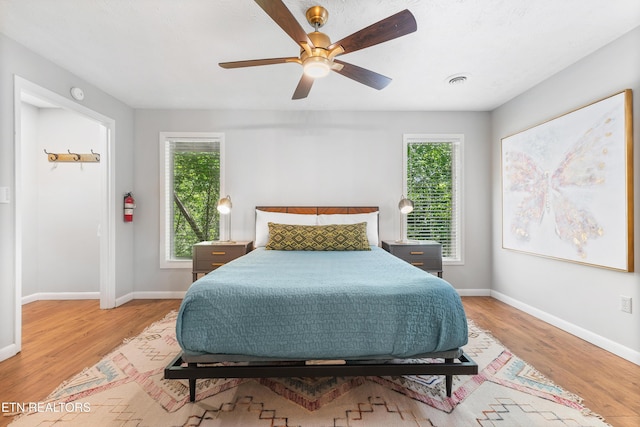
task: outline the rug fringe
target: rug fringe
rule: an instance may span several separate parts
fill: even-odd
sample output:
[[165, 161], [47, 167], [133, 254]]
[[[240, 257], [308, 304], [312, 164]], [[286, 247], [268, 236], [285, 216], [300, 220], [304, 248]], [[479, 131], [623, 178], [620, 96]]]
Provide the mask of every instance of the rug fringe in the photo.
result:
[[82, 370], [60, 384], [50, 393], [48, 397], [40, 402], [46, 403], [53, 402], [59, 399], [57, 399], [52, 397], [59, 391], [63, 390], [79, 376], [87, 373], [90, 369], [94, 367], [95, 365], [83, 368]]
[[130, 337], [123, 339], [122, 343], [111, 352], [108, 354], [110, 354], [117, 350], [123, 345], [127, 344], [134, 340], [139, 339], [139, 337], [155, 327], [158, 323], [163, 322], [168, 320], [172, 320], [172, 318], [177, 318], [177, 310], [171, 310], [161, 319], [153, 322], [152, 324], [148, 326], [141, 332], [137, 336]]
[[605, 418], [601, 415], [597, 413], [594, 412], [588, 408], [587, 409], [586, 407], [581, 410], [581, 414], [585, 416], [592, 417], [594, 417], [598, 419], [604, 423], [608, 426], [613, 427], [613, 425], [607, 422]]
[[[119, 351], [124, 345], [128, 344], [133, 341], [140, 338], [143, 334], [148, 333], [148, 331], [154, 328], [157, 324], [167, 320], [171, 320], [172, 317], [177, 317], [177, 310], [171, 310], [161, 319], [155, 321], [138, 334], [132, 337], [125, 338], [122, 342], [102, 357], [105, 358]], [[91, 367], [87, 367], [89, 368], [84, 368], [81, 372], [73, 376], [69, 381], [73, 380], [76, 376], [84, 372]], [[59, 386], [56, 390], [60, 388]]]

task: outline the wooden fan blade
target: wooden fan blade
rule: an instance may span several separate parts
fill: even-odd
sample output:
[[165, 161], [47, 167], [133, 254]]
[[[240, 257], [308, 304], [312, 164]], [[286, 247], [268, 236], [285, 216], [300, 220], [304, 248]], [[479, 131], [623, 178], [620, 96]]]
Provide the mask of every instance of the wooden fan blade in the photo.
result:
[[405, 10], [398, 13], [369, 26], [339, 41], [332, 44], [328, 49], [330, 51], [338, 46], [342, 46], [344, 50], [343, 54], [349, 53], [394, 39], [413, 32], [417, 30], [417, 25], [413, 15], [409, 10]]
[[303, 73], [294, 93], [292, 99], [302, 99], [307, 97], [309, 93], [314, 82], [314, 78], [310, 77]]
[[334, 60], [334, 62], [344, 66], [340, 70], [334, 69], [334, 71], [344, 76], [352, 79], [358, 82], [378, 90], [385, 88], [392, 80], [392, 79], [364, 68], [338, 60]]
[[250, 60], [230, 62], [219, 63], [219, 67], [220, 66], [227, 69], [247, 67], [267, 65], [294, 62], [300, 62], [299, 58], [293, 57], [288, 57], [284, 58], [272, 58], [266, 59]]
[[255, 0], [258, 5], [299, 45], [304, 48], [301, 43], [307, 43], [312, 49], [314, 46], [307, 34], [286, 6], [281, 0]]

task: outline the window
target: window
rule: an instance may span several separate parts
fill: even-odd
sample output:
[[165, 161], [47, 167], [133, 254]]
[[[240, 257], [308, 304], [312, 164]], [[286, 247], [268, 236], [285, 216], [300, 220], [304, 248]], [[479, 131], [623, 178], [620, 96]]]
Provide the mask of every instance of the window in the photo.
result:
[[160, 243], [160, 260], [161, 268], [191, 268], [192, 244], [199, 242], [219, 239], [220, 222], [217, 204], [221, 193], [224, 161], [223, 156], [223, 134], [213, 133], [188, 133], [160, 132], [160, 139], [161, 224]]
[[463, 135], [411, 135], [404, 135], [404, 186], [406, 196], [415, 203], [413, 212], [407, 215], [407, 238], [415, 240], [434, 240], [440, 242], [443, 248], [443, 260], [449, 264], [462, 263], [462, 181], [462, 151]]

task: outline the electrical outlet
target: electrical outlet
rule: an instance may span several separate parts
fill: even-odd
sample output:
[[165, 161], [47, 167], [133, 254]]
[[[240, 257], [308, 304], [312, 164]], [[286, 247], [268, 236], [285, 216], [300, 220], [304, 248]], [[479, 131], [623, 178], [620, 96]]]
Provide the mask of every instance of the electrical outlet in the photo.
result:
[[0, 187], [0, 203], [7, 204], [10, 202], [9, 191], [9, 187]]
[[628, 313], [632, 313], [632, 298], [630, 297], [620, 295], [620, 311]]

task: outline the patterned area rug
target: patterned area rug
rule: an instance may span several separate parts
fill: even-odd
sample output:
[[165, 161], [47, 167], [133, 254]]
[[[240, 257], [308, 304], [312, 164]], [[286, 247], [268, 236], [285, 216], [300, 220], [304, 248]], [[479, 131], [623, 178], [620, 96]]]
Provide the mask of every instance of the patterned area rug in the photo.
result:
[[608, 426], [605, 422], [582, 405], [580, 398], [558, 387], [470, 321], [470, 342], [464, 349], [479, 365], [479, 375], [454, 377], [452, 398], [446, 398], [443, 376], [324, 378], [214, 379], [197, 381], [197, 403], [189, 403], [187, 380], [163, 380], [163, 369], [180, 350], [175, 338], [175, 312], [171, 312], [162, 320], [153, 324], [138, 336], [127, 341], [96, 364], [59, 386], [46, 401], [24, 407], [26, 413], [14, 421], [11, 426], [166, 426], [302, 426], [306, 427], [345, 426], [423, 427], [428, 426]]

